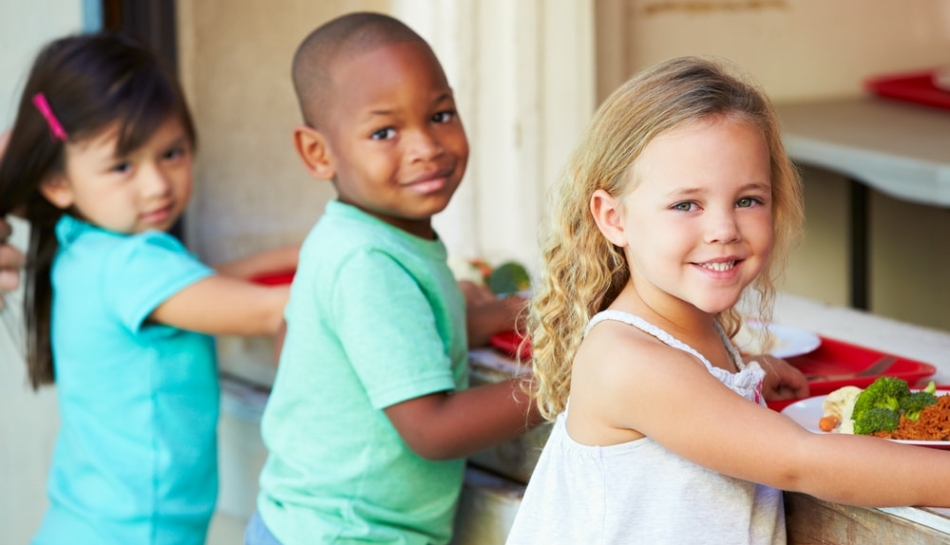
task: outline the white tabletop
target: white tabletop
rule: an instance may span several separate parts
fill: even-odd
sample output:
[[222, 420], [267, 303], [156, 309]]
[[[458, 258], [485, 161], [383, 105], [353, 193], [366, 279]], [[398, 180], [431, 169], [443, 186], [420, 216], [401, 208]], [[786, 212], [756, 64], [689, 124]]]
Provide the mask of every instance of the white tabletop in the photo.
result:
[[950, 207], [950, 110], [870, 97], [798, 103], [777, 104], [776, 109], [782, 124], [783, 140], [790, 156], [794, 161], [824, 168], [846, 175], [895, 198], [928, 205]]

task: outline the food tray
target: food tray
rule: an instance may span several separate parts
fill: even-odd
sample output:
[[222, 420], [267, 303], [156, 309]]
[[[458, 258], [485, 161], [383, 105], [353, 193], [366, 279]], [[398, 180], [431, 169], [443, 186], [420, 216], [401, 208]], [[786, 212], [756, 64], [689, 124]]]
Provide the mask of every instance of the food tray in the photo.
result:
[[895, 75], [874, 77], [865, 81], [865, 85], [868, 90], [882, 97], [900, 100], [946, 109], [950, 109], [950, 93], [934, 85], [934, 71], [926, 71]]
[[[814, 351], [803, 355], [787, 358], [787, 361], [807, 375], [853, 375], [862, 371], [884, 356], [893, 355], [897, 360], [883, 373], [864, 377], [858, 376], [842, 377], [829, 380], [814, 379], [809, 381], [810, 395], [815, 396], [828, 394], [839, 388], [850, 385], [865, 388], [882, 375], [906, 380], [912, 388], [937, 372], [933, 365], [919, 361], [822, 336], [820, 347]], [[778, 412], [798, 399], [768, 402], [768, 406]]]
[[498, 350], [505, 355], [514, 358], [520, 356], [520, 360], [526, 362], [531, 359], [531, 350], [530, 341], [527, 341], [522, 344], [523, 336], [514, 331], [506, 331], [495, 334], [491, 337], [489, 341], [492, 347]]
[[827, 380], [814, 380], [809, 383], [812, 396], [827, 394], [841, 387], [849, 385], [865, 388], [882, 375], [906, 380], [912, 388], [921, 380], [934, 374], [936, 369], [933, 365], [892, 354], [821, 336], [822, 342], [819, 348], [810, 353], [790, 358], [786, 360], [807, 375], [843, 375], [859, 373], [884, 356], [892, 355], [897, 358], [893, 364], [881, 374], [862, 377], [857, 376]]
[[256, 276], [250, 279], [252, 282], [264, 285], [287, 285], [291, 283], [295, 274], [295, 270], [286, 271]]

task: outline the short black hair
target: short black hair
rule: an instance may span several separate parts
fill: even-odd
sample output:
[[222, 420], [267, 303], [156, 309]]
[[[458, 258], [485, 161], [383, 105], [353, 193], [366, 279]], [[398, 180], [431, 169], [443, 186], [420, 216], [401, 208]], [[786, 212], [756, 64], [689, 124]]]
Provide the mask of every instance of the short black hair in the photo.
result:
[[333, 93], [331, 72], [334, 65], [342, 59], [382, 46], [402, 42], [420, 42], [428, 46], [427, 42], [404, 23], [388, 15], [370, 12], [355, 12], [334, 19], [322, 25], [310, 33], [299, 46], [294, 56], [292, 68], [292, 75], [295, 91], [305, 123], [314, 128], [320, 128], [324, 113], [329, 109]]

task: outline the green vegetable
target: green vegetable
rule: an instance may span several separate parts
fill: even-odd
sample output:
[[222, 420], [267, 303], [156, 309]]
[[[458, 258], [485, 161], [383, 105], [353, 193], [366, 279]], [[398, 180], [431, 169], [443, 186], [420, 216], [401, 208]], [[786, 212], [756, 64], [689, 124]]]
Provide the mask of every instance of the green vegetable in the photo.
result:
[[900, 408], [907, 419], [914, 421], [918, 420], [922, 409], [926, 407], [937, 403], [937, 399], [934, 393], [936, 390], [934, 381], [930, 381], [927, 387], [923, 390], [916, 392], [910, 393], [901, 400]]
[[857, 421], [861, 414], [873, 408], [885, 408], [895, 412], [900, 409], [900, 400], [909, 394], [909, 389], [906, 381], [890, 377], [880, 377], [860, 393], [855, 402], [853, 417]]
[[493, 293], [500, 295], [517, 293], [530, 287], [530, 277], [524, 266], [516, 262], [510, 261], [502, 264], [492, 270], [487, 279], [486, 283]]
[[896, 411], [883, 407], [872, 407], [854, 418], [854, 433], [860, 435], [869, 435], [879, 431], [885, 431], [890, 432], [897, 428], [899, 421], [899, 415]]
[[906, 381], [890, 377], [881, 377], [860, 393], [855, 402], [852, 414], [855, 434], [866, 435], [881, 431], [892, 431], [898, 426], [901, 414], [910, 420], [915, 421], [919, 418], [921, 409], [937, 403], [935, 382], [931, 381], [925, 389], [911, 394]]

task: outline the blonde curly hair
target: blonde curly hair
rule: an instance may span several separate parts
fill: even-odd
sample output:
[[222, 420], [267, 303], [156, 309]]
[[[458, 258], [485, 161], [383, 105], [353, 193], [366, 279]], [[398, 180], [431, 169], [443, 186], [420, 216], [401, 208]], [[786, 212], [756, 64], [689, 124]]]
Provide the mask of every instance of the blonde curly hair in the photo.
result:
[[[565, 408], [570, 388], [572, 364], [590, 317], [609, 306], [628, 282], [630, 277], [624, 253], [601, 235], [589, 209], [590, 197], [599, 188], [618, 198], [633, 190], [633, 177], [627, 175], [646, 145], [661, 133], [676, 127], [715, 116], [726, 116], [747, 122], [761, 129], [770, 153], [772, 194], [773, 244], [763, 271], [750, 286], [758, 293], [758, 318], [769, 321], [778, 281], [789, 253], [801, 234], [804, 214], [800, 180], [782, 145], [778, 119], [767, 96], [732, 66], [721, 60], [693, 57], [672, 59], [636, 75], [606, 98], [579, 142], [554, 194], [552, 212], [542, 246], [540, 279], [532, 300], [527, 327], [531, 339], [535, 397], [543, 416], [551, 420]], [[730, 338], [737, 332], [742, 322], [737, 310], [731, 309], [716, 316]]]

